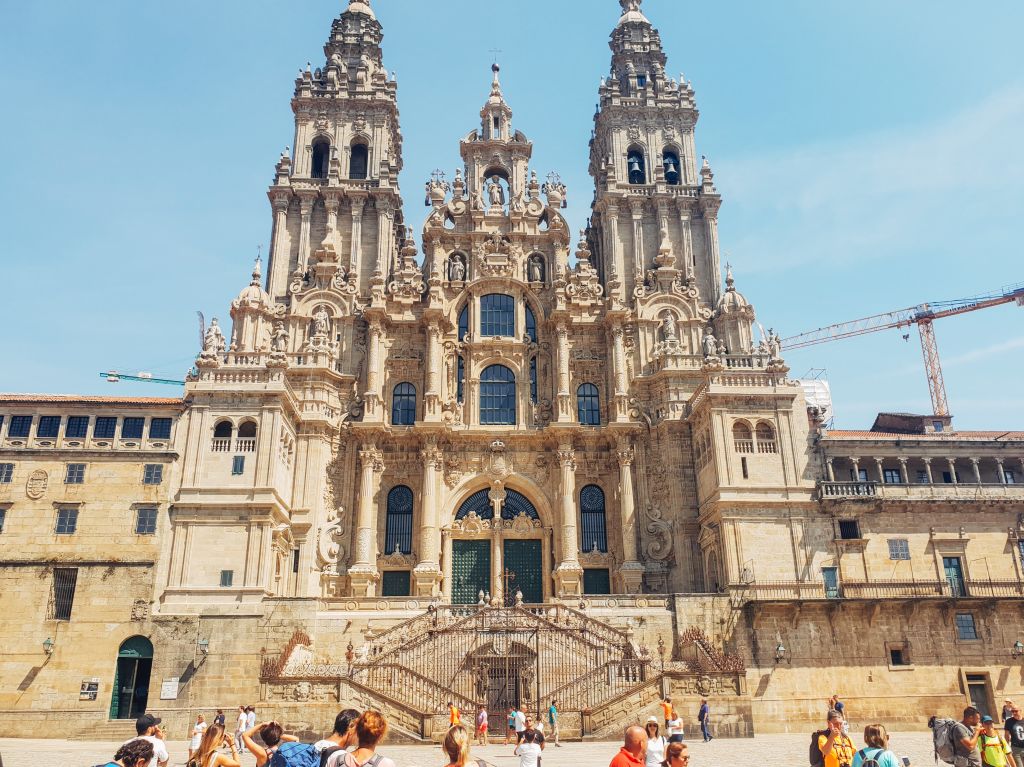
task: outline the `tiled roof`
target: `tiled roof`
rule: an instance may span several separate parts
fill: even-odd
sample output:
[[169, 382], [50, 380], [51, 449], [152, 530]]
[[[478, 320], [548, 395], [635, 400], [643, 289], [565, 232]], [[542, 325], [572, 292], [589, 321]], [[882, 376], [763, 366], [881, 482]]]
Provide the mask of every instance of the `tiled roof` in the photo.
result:
[[829, 430], [824, 439], [877, 439], [888, 440], [895, 439], [908, 440], [953, 441], [962, 440], [985, 441], [1019, 441], [1024, 440], [1024, 431], [961, 431], [937, 433], [915, 434], [880, 432], [865, 430]]
[[118, 405], [167, 407], [182, 406], [185, 401], [181, 398], [138, 397], [114, 397], [83, 395], [26, 394], [0, 393], [0, 403], [51, 404], [64, 404], [71, 405], [75, 404]]

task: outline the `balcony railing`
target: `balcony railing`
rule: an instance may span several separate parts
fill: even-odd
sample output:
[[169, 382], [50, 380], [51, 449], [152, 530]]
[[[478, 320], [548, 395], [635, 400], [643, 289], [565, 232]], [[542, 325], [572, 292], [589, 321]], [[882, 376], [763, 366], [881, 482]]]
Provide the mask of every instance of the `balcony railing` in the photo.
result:
[[231, 448], [231, 438], [213, 438], [211, 446], [211, 452], [230, 452]]
[[957, 484], [947, 483], [926, 484], [884, 483], [871, 481], [849, 482], [826, 482], [819, 482], [820, 493], [823, 498], [843, 498], [863, 496], [883, 496], [891, 498], [933, 500], [955, 499], [1002, 498], [1024, 500], [1024, 484], [981, 483], [983, 484], [963, 482]]
[[238, 438], [236, 441], [236, 452], [255, 452], [256, 448], [256, 438]]
[[978, 598], [1019, 597], [1024, 596], [1024, 581], [1014, 580], [974, 580], [952, 583], [948, 580], [936, 581], [876, 580], [866, 581], [843, 580], [837, 587], [826, 586], [825, 582], [768, 581], [732, 586], [742, 601], [751, 602], [823, 601], [925, 598]]

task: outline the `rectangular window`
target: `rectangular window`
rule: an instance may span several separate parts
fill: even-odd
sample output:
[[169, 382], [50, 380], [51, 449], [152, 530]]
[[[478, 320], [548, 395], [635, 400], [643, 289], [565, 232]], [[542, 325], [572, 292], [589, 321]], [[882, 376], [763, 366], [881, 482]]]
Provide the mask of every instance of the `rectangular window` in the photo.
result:
[[69, 416], [65, 431], [65, 438], [83, 439], [87, 436], [89, 416]]
[[645, 75], [637, 75], [637, 85], [640, 89], [646, 87], [647, 79]]
[[55, 533], [59, 535], [70, 535], [75, 533], [77, 528], [78, 507], [60, 507], [57, 511], [57, 516], [55, 529]]
[[299, 573], [300, 553], [300, 549], [293, 549], [292, 560], [292, 570], [293, 574]]
[[839, 520], [839, 526], [840, 538], [844, 540], [856, 540], [861, 538], [858, 520]]
[[934, 432], [941, 433], [944, 431], [944, 425], [942, 421], [936, 420], [932, 422]]
[[741, 457], [741, 467], [742, 475], [743, 479], [748, 479], [749, 475], [748, 466], [746, 457]]
[[84, 477], [86, 468], [86, 464], [82, 463], [69, 463], [66, 467], [65, 484], [80, 484], [84, 483]]
[[117, 417], [96, 417], [93, 429], [93, 439], [110, 439], [114, 438], [116, 431]]
[[822, 570], [823, 580], [825, 591], [825, 596], [829, 599], [838, 599], [840, 595], [838, 573], [838, 567], [824, 567]]
[[584, 594], [593, 595], [607, 595], [611, 593], [610, 576], [609, 570], [605, 568], [586, 568], [583, 572], [583, 588]]
[[125, 417], [122, 422], [121, 435], [121, 439], [141, 439], [144, 431], [145, 418], [139, 417]]
[[13, 463], [0, 463], [0, 484], [6, 484], [11, 483], [13, 475], [14, 465]]
[[884, 482], [887, 484], [902, 484], [902, 475], [900, 469], [884, 469], [883, 474]]
[[1015, 484], [1015, 470], [1004, 470], [1004, 475], [1006, 484]]
[[152, 535], [156, 533], [157, 519], [157, 509], [152, 507], [144, 507], [137, 510], [135, 530], [135, 535]]
[[56, 620], [68, 621], [71, 617], [77, 581], [78, 568], [54, 568], [54, 574], [51, 613], [51, 619]]
[[887, 540], [890, 560], [910, 560], [909, 543], [908, 539], [902, 538], [896, 538]]
[[916, 475], [918, 484], [928, 484], [929, 482], [928, 474], [927, 470], [918, 470]]
[[231, 587], [233, 584], [233, 570], [220, 570], [220, 587]]
[[149, 439], [169, 439], [171, 434], [172, 418], [154, 418], [150, 420]]
[[902, 666], [909, 665], [909, 662], [905, 654], [905, 650], [902, 648], [890, 648], [890, 665], [895, 666]]
[[0, 508], [0, 534], [2, 534], [4, 527], [6, 516], [7, 509], [3, 508]]
[[501, 294], [489, 294], [481, 297], [480, 302], [480, 311], [481, 335], [485, 337], [493, 337], [498, 336], [515, 337], [515, 304], [512, 296]]
[[54, 438], [58, 436], [62, 419], [61, 416], [41, 416], [37, 425], [37, 437], [42, 438]]
[[245, 457], [240, 455], [233, 457], [232, 467], [231, 471], [232, 475], [241, 475], [244, 473]]
[[401, 571], [384, 571], [382, 574], [382, 589], [381, 594], [385, 597], [394, 597], [409, 596], [411, 591], [411, 579], [409, 570]]
[[955, 619], [957, 631], [958, 639], [969, 641], [978, 639], [974, 615], [970, 613], [957, 613]]
[[12, 416], [8, 430], [8, 436], [14, 438], [23, 438], [29, 436], [32, 420], [32, 416], [18, 415], [20, 416]]
[[143, 484], [150, 485], [158, 485], [162, 483], [162, 478], [163, 466], [160, 464], [145, 464], [144, 469]]

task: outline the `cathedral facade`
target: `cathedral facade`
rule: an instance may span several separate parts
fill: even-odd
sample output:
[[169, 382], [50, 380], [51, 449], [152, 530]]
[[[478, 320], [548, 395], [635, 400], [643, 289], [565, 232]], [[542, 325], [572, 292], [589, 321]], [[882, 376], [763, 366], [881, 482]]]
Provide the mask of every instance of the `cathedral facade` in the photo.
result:
[[[556, 174], [531, 166], [532, 143], [516, 126], [495, 65], [478, 124], [459, 141], [463, 166], [426, 181], [426, 219], [414, 230], [398, 191], [403, 152], [395, 80], [384, 69], [381, 25], [367, 0], [352, 0], [331, 28], [323, 63], [295, 79], [295, 147], [280, 156], [268, 194], [273, 216], [271, 253], [230, 306], [230, 329], [213, 320], [181, 401], [0, 400], [0, 567], [11, 595], [30, 587], [42, 606], [10, 638], [3, 671], [0, 711], [2, 724], [118, 721], [145, 705], [183, 724], [198, 708], [253, 703], [288, 721], [321, 727], [343, 703], [380, 706], [411, 737], [432, 737], [445, 697], [495, 706], [567, 700], [565, 729], [578, 735], [607, 733], [663, 696], [717, 695], [724, 732], [748, 734], [810, 720], [837, 689], [880, 718], [908, 722], [905, 689], [937, 706], [984, 704], [1021, 689], [1012, 669], [1021, 591], [1024, 434], [953, 431], [950, 420], [881, 415], [871, 432], [830, 432], [786, 366], [776, 334], [755, 334], [755, 311], [720, 262], [717, 217], [721, 201], [709, 163], [697, 154], [695, 90], [667, 76], [662, 40], [636, 0], [621, 0], [609, 73], [601, 83], [590, 156], [595, 198], [587, 228], [573, 233], [562, 214], [567, 189]], [[159, 490], [126, 502], [133, 490], [46, 484], [69, 464], [130, 467], [167, 463]], [[106, 591], [94, 605], [110, 632], [100, 640], [68, 603], [68, 568]], [[155, 510], [114, 553], [109, 535], [140, 509]], [[489, 644], [469, 639], [465, 618], [488, 622]], [[92, 536], [70, 544], [66, 508]], [[37, 660], [38, 633], [55, 640]]]

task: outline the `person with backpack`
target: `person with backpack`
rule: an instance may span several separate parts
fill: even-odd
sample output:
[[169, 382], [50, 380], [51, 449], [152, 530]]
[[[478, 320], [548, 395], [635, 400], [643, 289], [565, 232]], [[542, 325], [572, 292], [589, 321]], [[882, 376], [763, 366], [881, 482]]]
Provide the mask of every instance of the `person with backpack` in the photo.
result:
[[314, 750], [320, 754], [320, 767], [325, 767], [331, 755], [338, 751], [343, 751], [355, 746], [355, 723], [361, 713], [354, 709], [345, 709], [338, 713], [334, 723], [334, 729], [328, 737], [313, 744]]
[[356, 722], [355, 728], [357, 740], [357, 748], [351, 752], [339, 752], [333, 755], [329, 761], [327, 767], [396, 767], [394, 761], [376, 752], [377, 745], [384, 737], [387, 731], [387, 723], [383, 715], [376, 711], [370, 710], [363, 713]]
[[982, 728], [978, 743], [983, 763], [989, 767], [1017, 767], [1016, 763], [1012, 754], [1010, 745], [1000, 732], [996, 729], [994, 719], [990, 716], [984, 716], [981, 721]]
[[121, 746], [115, 754], [113, 760], [100, 767], [146, 767], [154, 757], [155, 746], [147, 740], [141, 738], [137, 738], [127, 742]]
[[813, 767], [848, 767], [852, 765], [855, 751], [852, 741], [843, 732], [843, 721], [842, 716], [838, 711], [830, 710], [827, 716], [827, 728], [813, 734], [810, 752], [810, 762]]
[[888, 750], [889, 737], [886, 728], [880, 724], [872, 724], [865, 727], [864, 734], [865, 747], [856, 753], [852, 765], [854, 767], [903, 767], [896, 754]]
[[[312, 745], [299, 743], [296, 736], [284, 733], [281, 725], [276, 722], [265, 722], [254, 726], [242, 734], [247, 748], [254, 756], [258, 767], [318, 767], [320, 762], [319, 755]], [[255, 742], [254, 738], [258, 730], [265, 747]], [[204, 764], [197, 767], [206, 767]]]
[[982, 731], [980, 726], [981, 714], [975, 707], [971, 706], [964, 709], [962, 721], [953, 726], [951, 734], [954, 761], [950, 762], [958, 767], [982, 767], [981, 755], [978, 746]]

